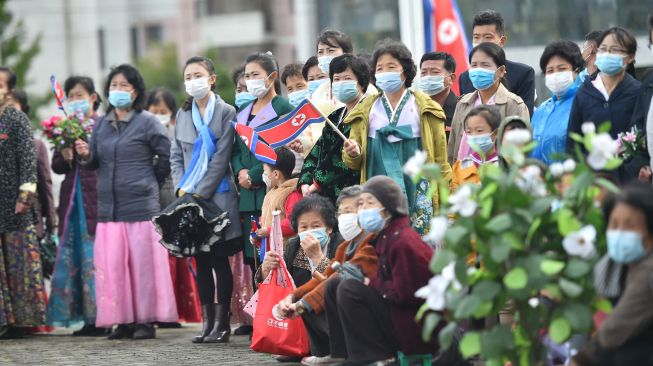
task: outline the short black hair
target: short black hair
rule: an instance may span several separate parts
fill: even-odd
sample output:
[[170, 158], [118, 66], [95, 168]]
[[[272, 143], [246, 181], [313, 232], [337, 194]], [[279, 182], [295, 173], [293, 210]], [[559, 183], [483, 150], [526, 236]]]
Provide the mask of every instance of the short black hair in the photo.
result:
[[307, 213], [312, 212], [319, 214], [325, 222], [327, 228], [334, 228], [337, 224], [336, 212], [333, 203], [325, 197], [315, 194], [306, 197], [296, 203], [293, 209], [290, 222], [292, 228], [296, 233], [298, 230], [298, 221], [301, 216]]
[[383, 55], [388, 54], [397, 59], [402, 66], [405, 77], [405, 87], [407, 88], [411, 86], [417, 72], [415, 64], [412, 58], [412, 55], [409, 49], [402, 43], [398, 41], [390, 39], [385, 39], [380, 41], [376, 44], [372, 62], [375, 69], [379, 58]]
[[[146, 87], [144, 79], [138, 70], [133, 66], [129, 64], [123, 64], [116, 67], [112, 68], [107, 78], [104, 91], [107, 98], [109, 97], [109, 93], [111, 81], [116, 75], [121, 74], [126, 78], [128, 83], [132, 86], [137, 94], [136, 98], [132, 101], [132, 108], [137, 112], [142, 112], [145, 106], [146, 94]], [[110, 103], [106, 112], [111, 112], [114, 108]]]
[[353, 45], [351, 40], [349, 36], [342, 32], [328, 28], [321, 31], [317, 38], [316, 45], [317, 49], [318, 44], [322, 43], [332, 47], [342, 48], [343, 53], [353, 53]]
[[172, 113], [173, 119], [177, 111], [177, 103], [174, 96], [171, 91], [166, 88], [162, 87], [158, 87], [151, 90], [148, 97], [146, 104], [146, 109], [150, 109], [150, 106], [158, 104], [162, 102], [168, 107]]
[[603, 207], [604, 215], [606, 222], [608, 221], [610, 216], [617, 204], [622, 203], [639, 210], [644, 214], [647, 228], [649, 233], [653, 233], [653, 188], [650, 183], [646, 183], [637, 181], [633, 181], [624, 187], [620, 193], [609, 195]]
[[4, 67], [0, 67], [0, 72], [3, 72], [7, 74], [7, 80], [9, 91], [13, 90], [15, 88], [17, 81], [17, 76], [10, 68]]
[[[193, 56], [187, 60], [182, 71], [182, 76], [187, 67], [192, 64], [198, 64], [202, 66], [211, 76], [216, 74], [214, 62], [209, 58], [202, 56]], [[192, 107], [193, 97], [189, 95], [186, 99], [182, 108], [185, 111], [189, 111]], [[217, 82], [210, 86], [211, 90], [215, 90]]]
[[579, 71], [584, 65], [584, 61], [580, 49], [576, 43], [568, 40], [559, 40], [550, 43], [545, 48], [540, 60], [540, 67], [543, 73], [545, 73], [547, 64], [549, 63], [550, 59], [556, 56], [560, 57], [571, 64], [573, 70]]
[[294, 169], [296, 160], [295, 156], [291, 150], [284, 146], [282, 146], [275, 149], [275, 152], [277, 156], [276, 162], [274, 165], [266, 163], [272, 170], [277, 170], [281, 172], [285, 179], [289, 179], [292, 177], [292, 173]]
[[92, 107], [93, 111], [97, 111], [101, 103], [101, 99], [97, 92], [96, 92], [93, 80], [89, 77], [85, 76], [71, 76], [65, 80], [64, 85], [64, 91], [67, 97], [70, 92], [75, 86], [79, 85], [85, 89], [89, 95], [96, 94], [97, 98]]
[[472, 57], [476, 52], [480, 51], [491, 57], [497, 66], [497, 68], [506, 65], [506, 57], [503, 48], [494, 43], [490, 42], [484, 42], [479, 44], [470, 51], [469, 58], [468, 60], [471, 64]]
[[501, 36], [505, 35], [505, 31], [504, 22], [502, 15], [498, 12], [493, 10], [484, 10], [476, 14], [473, 19], [472, 26], [472, 31], [475, 26], [491, 25], [495, 25], [496, 32]]
[[585, 41], [594, 43], [596, 47], [598, 47], [602, 38], [602, 35], [603, 31], [599, 30], [593, 30], [586, 34], [584, 40], [585, 38]]
[[243, 64], [233, 69], [231, 76], [232, 81], [235, 86], [238, 86], [238, 82], [244, 75], [245, 69], [245, 65]]
[[471, 109], [465, 117], [463, 126], [465, 127], [468, 119], [473, 116], [479, 116], [484, 118], [493, 131], [497, 130], [501, 124], [502, 118], [500, 113], [497, 107], [493, 105], [480, 105]]
[[22, 112], [28, 115], [31, 109], [30, 105], [29, 104], [28, 97], [27, 93], [23, 90], [18, 89], [14, 89], [9, 93], [11, 97], [11, 98], [19, 104], [21, 108]]
[[608, 29], [603, 32], [597, 45], [600, 46], [601, 42], [609, 35], [613, 35], [616, 41], [620, 46], [624, 47], [629, 55], [635, 55], [637, 50], [637, 42], [634, 36], [631, 32], [626, 29], [622, 27], [616, 26]]
[[[255, 52], [247, 56], [245, 60], [245, 65], [252, 63], [256, 63], [262, 67], [266, 72], [269, 75], [276, 71], [279, 74], [279, 68], [278, 63], [276, 59], [271, 52]], [[277, 94], [281, 94], [281, 86], [280, 79], [281, 78], [277, 77], [274, 82], [274, 87]]]
[[311, 56], [306, 62], [303, 66], [302, 70], [302, 74], [305, 80], [308, 80], [308, 75], [310, 68], [314, 67], [319, 65], [319, 62], [316, 56]]
[[307, 78], [303, 76], [303, 65], [299, 63], [291, 63], [293, 64], [289, 64], [284, 67], [281, 76], [281, 82], [285, 85], [287, 85], [287, 79], [291, 77], [299, 76], [304, 78], [305, 81], [306, 79]]
[[444, 60], [444, 66], [447, 71], [451, 74], [455, 73], [456, 67], [456, 62], [452, 55], [448, 53], [444, 52], [426, 52], [422, 57], [420, 61], [420, 69], [425, 61], [435, 60], [434, 61], [440, 60]]
[[348, 67], [352, 70], [357, 79], [357, 82], [365, 92], [369, 84], [370, 74], [369, 69], [363, 60], [351, 54], [346, 54], [335, 57], [329, 65], [329, 78], [332, 83], [334, 74], [344, 72]]

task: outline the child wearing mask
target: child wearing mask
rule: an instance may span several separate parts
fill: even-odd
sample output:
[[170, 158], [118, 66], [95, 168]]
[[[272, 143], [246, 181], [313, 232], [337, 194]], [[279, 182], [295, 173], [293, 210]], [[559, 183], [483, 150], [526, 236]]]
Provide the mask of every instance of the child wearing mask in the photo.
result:
[[293, 169], [295, 165], [295, 156], [287, 147], [280, 147], [275, 150], [277, 157], [277, 162], [273, 165], [265, 163], [263, 169], [263, 179], [268, 189], [263, 201], [261, 218], [260, 220], [261, 228], [255, 232], [259, 238], [268, 238], [271, 232], [272, 218], [272, 213], [277, 210], [281, 211], [281, 229], [285, 244], [286, 240], [296, 235], [290, 223], [290, 215], [295, 204], [302, 199], [302, 195], [297, 189], [297, 178], [291, 178]]
[[479, 167], [484, 164], [493, 163], [498, 163], [498, 156], [496, 146], [496, 141], [497, 131], [501, 122], [501, 115], [496, 107], [487, 105], [479, 105], [471, 110], [466, 117], [464, 121], [464, 126], [467, 137], [472, 150], [467, 156], [455, 162], [452, 168], [452, 179], [450, 187], [452, 192], [457, 190], [460, 185], [467, 183], [477, 184], [480, 183]]

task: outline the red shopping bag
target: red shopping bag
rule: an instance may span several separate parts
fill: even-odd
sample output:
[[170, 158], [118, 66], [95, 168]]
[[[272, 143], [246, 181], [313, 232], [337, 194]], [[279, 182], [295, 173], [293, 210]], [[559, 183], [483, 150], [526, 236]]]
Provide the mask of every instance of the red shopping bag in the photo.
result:
[[308, 356], [309, 350], [308, 335], [301, 317], [281, 319], [277, 313], [272, 310], [278, 303], [293, 291], [293, 282], [282, 259], [280, 269], [272, 271], [270, 281], [259, 285], [259, 295], [253, 325], [253, 332], [251, 348], [257, 352], [288, 356]]

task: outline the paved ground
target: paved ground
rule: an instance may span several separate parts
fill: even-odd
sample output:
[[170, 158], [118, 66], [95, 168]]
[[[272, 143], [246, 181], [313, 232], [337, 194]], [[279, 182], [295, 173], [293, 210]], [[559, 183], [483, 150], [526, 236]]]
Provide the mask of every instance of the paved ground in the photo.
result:
[[129, 340], [110, 341], [103, 337], [92, 338], [86, 337], [70, 337], [71, 330], [59, 330], [47, 335], [38, 335], [19, 340], [0, 340], [0, 365], [110, 365], [114, 366], [131, 365], [206, 365], [210, 364], [227, 366], [238, 365], [258, 365], [267, 366], [296, 365], [298, 364], [281, 364], [268, 355], [256, 353], [250, 350], [248, 337], [232, 337], [230, 344], [193, 344], [189, 341], [199, 330], [199, 325], [186, 325], [181, 329], [157, 329], [157, 339], [137, 341]]

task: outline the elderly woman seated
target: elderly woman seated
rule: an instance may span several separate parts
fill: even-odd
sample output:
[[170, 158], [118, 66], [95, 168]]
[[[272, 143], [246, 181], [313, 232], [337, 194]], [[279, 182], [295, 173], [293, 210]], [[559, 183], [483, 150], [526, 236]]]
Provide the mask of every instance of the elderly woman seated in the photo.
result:
[[[279, 303], [280, 310], [284, 313], [291, 314], [296, 312], [301, 314], [308, 332], [310, 348], [312, 356], [304, 359], [301, 363], [307, 365], [333, 363], [341, 360], [331, 356], [332, 349], [328, 329], [327, 317], [324, 311], [325, 305], [324, 295], [327, 283], [336, 280], [354, 278], [361, 282], [366, 278], [377, 273], [377, 257], [374, 247], [369, 243], [375, 236], [362, 230], [358, 224], [358, 206], [361, 187], [357, 185], [343, 189], [336, 202], [338, 209], [338, 226], [341, 234], [345, 241], [338, 245], [332, 267], [328, 267], [321, 275], [317, 275], [303, 286], [299, 287], [290, 295]], [[337, 344], [344, 340], [333, 340]], [[345, 355], [339, 355], [343, 360]]]

